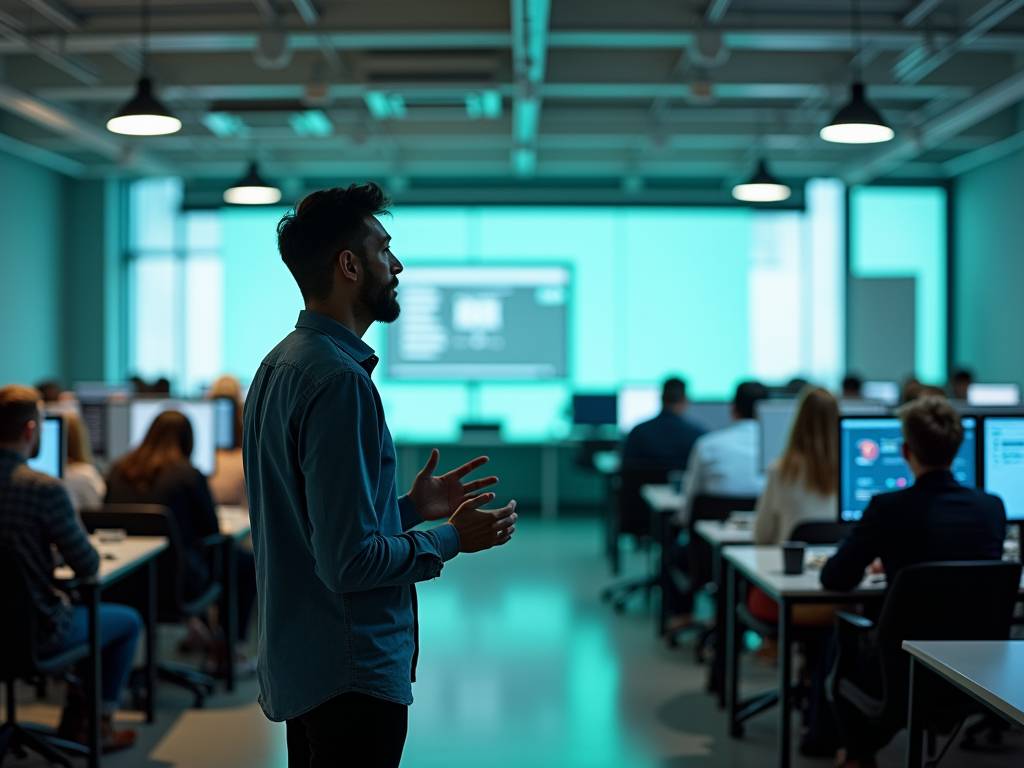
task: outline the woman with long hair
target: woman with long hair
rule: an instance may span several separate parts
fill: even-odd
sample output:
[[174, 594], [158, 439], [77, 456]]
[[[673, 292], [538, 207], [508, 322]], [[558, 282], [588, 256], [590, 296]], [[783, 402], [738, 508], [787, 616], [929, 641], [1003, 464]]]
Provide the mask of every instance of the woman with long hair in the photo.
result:
[[832, 522], [836, 519], [837, 507], [839, 435], [839, 411], [837, 401], [831, 393], [821, 387], [806, 387], [801, 394], [788, 444], [782, 456], [769, 466], [765, 489], [756, 506], [754, 540], [757, 545], [772, 545], [788, 539], [798, 524], [811, 521]]
[[79, 415], [73, 411], [65, 412], [65, 421], [67, 428], [67, 463], [63, 479], [64, 484], [76, 513], [80, 513], [83, 508], [97, 507], [101, 505], [106, 492], [106, 485], [101, 475], [94, 465], [87, 428]]

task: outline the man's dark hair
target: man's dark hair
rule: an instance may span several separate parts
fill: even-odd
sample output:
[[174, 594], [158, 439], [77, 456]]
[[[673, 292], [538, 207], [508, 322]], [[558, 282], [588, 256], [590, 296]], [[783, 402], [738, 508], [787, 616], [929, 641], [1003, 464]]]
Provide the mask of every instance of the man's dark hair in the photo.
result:
[[842, 382], [842, 391], [844, 396], [848, 395], [853, 396], [860, 396], [861, 394], [863, 384], [862, 379], [858, 376], [850, 374], [846, 376]]
[[279, 251], [284, 262], [291, 272], [305, 300], [324, 299], [330, 294], [333, 283], [333, 271], [338, 255], [345, 250], [350, 250], [362, 260], [364, 243], [371, 230], [366, 222], [366, 217], [386, 214], [391, 200], [376, 183], [369, 182], [363, 185], [353, 184], [347, 187], [316, 191], [306, 196], [282, 218], [277, 227]]
[[686, 399], [686, 385], [684, 381], [678, 378], [669, 378], [663, 385], [662, 400], [663, 406], [670, 407], [683, 403]]
[[754, 418], [754, 409], [756, 402], [769, 398], [769, 392], [767, 387], [760, 383], [755, 381], [748, 381], [740, 384], [737, 388], [734, 400], [734, 406], [740, 418], [745, 419], [750, 419]]
[[31, 421], [39, 421], [40, 414], [38, 408], [38, 404], [42, 399], [42, 395], [37, 388], [22, 385], [12, 384], [0, 388], [0, 442], [15, 442], [19, 440], [26, 425]]
[[952, 375], [950, 380], [954, 383], [972, 383], [974, 379], [973, 373], [969, 370], [965, 369], [957, 369]]
[[899, 408], [898, 414], [901, 420], [904, 439], [909, 449], [925, 467], [950, 467], [963, 441], [964, 432], [960, 415], [954, 406], [944, 397], [936, 395], [924, 395]]

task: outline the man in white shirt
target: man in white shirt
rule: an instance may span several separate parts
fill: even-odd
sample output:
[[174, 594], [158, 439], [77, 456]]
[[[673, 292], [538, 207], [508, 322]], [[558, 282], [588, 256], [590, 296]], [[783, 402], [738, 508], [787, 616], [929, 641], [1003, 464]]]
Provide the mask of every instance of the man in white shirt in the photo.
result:
[[760, 467], [759, 456], [760, 428], [754, 417], [755, 402], [768, 398], [768, 388], [757, 382], [744, 382], [737, 387], [733, 405], [734, 423], [727, 427], [704, 435], [697, 440], [691, 452], [683, 482], [683, 504], [675, 520], [680, 525], [687, 525], [691, 514], [694, 499], [702, 495], [745, 497], [756, 497], [762, 492], [766, 479]]

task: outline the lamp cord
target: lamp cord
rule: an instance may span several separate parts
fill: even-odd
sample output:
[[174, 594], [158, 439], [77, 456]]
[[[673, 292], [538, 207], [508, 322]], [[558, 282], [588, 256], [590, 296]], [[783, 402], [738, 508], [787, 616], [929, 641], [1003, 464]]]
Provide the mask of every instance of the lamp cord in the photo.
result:
[[861, 56], [863, 51], [862, 38], [862, 24], [860, 0], [851, 0], [851, 24], [853, 32], [855, 56], [854, 57], [854, 67], [855, 81], [859, 83], [862, 79]]

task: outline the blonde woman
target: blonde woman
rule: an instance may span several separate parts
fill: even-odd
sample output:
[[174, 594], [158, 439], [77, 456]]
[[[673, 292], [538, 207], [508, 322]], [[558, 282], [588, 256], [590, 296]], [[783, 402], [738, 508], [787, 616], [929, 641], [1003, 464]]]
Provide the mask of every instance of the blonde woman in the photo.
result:
[[80, 416], [72, 411], [66, 411], [65, 418], [67, 429], [68, 458], [63, 480], [74, 510], [78, 513], [84, 508], [98, 507], [102, 505], [106, 490], [106, 483], [94, 465], [87, 429]]
[[765, 489], [756, 506], [754, 540], [757, 545], [773, 545], [788, 539], [799, 524], [807, 522], [835, 522], [837, 512], [838, 466], [839, 438], [838, 433], [839, 413], [837, 401], [831, 393], [819, 387], [807, 387], [801, 394], [787, 449], [768, 469]]

